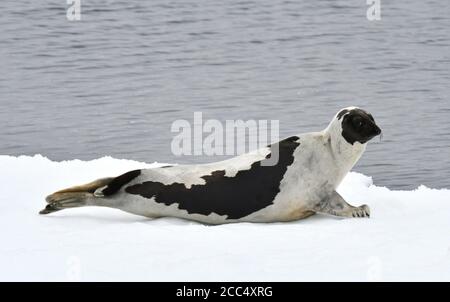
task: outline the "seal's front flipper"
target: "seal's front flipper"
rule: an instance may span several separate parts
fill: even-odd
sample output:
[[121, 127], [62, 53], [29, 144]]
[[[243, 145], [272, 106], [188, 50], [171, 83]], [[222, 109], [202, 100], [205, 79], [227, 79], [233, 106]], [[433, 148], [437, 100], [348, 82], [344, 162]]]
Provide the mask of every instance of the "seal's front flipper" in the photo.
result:
[[355, 207], [348, 204], [335, 190], [332, 194], [315, 205], [313, 209], [316, 213], [326, 214], [341, 217], [370, 217], [370, 209], [367, 205], [363, 205], [359, 207]]
[[357, 208], [356, 206], [352, 212], [352, 217], [365, 217], [370, 218], [370, 209], [368, 205], [363, 205], [358, 207]]

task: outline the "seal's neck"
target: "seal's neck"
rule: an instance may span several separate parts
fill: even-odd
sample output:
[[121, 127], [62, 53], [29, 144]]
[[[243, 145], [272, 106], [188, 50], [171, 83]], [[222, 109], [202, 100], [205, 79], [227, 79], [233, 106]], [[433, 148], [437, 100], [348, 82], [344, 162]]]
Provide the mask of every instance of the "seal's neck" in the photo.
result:
[[326, 129], [322, 131], [324, 139], [325, 139], [329, 145], [330, 151], [335, 159], [336, 164], [337, 164], [344, 175], [342, 177], [350, 171], [360, 158], [364, 152], [367, 144], [362, 144], [358, 142], [355, 142], [352, 144], [346, 141], [342, 134], [342, 129], [341, 124], [338, 119], [334, 119]]

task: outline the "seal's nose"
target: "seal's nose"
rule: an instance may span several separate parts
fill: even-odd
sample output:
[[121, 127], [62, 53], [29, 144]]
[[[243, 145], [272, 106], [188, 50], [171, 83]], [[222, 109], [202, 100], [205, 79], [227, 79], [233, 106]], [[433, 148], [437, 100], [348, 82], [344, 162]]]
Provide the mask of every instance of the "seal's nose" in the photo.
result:
[[382, 132], [382, 130], [376, 125], [374, 125], [374, 131], [376, 136], [381, 134]]

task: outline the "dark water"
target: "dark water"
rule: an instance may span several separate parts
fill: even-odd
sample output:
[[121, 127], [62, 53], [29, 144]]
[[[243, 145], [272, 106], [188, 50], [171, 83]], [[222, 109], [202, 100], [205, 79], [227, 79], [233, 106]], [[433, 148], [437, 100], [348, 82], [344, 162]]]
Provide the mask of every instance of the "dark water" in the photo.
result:
[[433, 187], [450, 187], [450, 1], [381, 1], [381, 21], [367, 21], [365, 0], [337, 1], [210, 1], [172, 1], [162, 0], [142, 1], [82, 0], [82, 21], [70, 23], [66, 18], [66, 1], [1, 0], [0, 7], [0, 154], [20, 155], [40, 153], [54, 160], [73, 159], [91, 159], [106, 155], [152, 162], [202, 162], [223, 159], [207, 157], [175, 157], [170, 150], [172, 122], [176, 119], [193, 119], [193, 111], [203, 111], [205, 119], [280, 119], [281, 136], [323, 129], [339, 108], [351, 105], [361, 106], [372, 112], [384, 131], [384, 141], [372, 143], [356, 169], [374, 177], [375, 183], [399, 189], [409, 189], [421, 184]]

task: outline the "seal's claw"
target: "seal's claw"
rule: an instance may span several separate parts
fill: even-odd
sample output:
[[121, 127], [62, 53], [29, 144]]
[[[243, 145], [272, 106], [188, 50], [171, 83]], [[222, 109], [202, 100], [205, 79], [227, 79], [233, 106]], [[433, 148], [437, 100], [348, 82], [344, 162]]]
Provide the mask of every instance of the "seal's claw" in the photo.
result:
[[363, 208], [362, 209], [366, 217], [370, 217], [370, 210], [369, 206], [365, 205], [363, 205], [359, 208]]
[[352, 217], [359, 217], [363, 218], [365, 217], [370, 218], [370, 208], [366, 205], [362, 205], [362, 206], [354, 208], [352, 213]]

